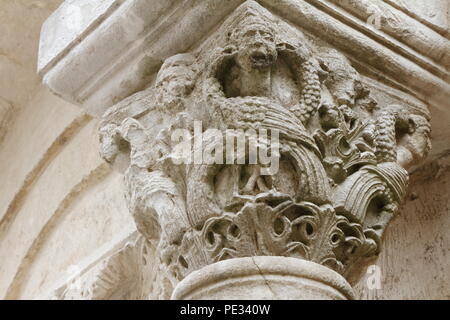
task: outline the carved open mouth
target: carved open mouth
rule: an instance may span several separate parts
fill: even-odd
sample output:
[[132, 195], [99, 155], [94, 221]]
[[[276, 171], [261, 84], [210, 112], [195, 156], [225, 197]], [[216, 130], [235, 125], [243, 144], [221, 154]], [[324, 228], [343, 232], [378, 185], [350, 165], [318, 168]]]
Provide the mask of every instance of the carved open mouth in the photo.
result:
[[253, 65], [256, 66], [267, 66], [269, 65], [271, 61], [270, 56], [265, 53], [257, 51], [258, 52], [255, 52], [250, 55], [250, 59]]

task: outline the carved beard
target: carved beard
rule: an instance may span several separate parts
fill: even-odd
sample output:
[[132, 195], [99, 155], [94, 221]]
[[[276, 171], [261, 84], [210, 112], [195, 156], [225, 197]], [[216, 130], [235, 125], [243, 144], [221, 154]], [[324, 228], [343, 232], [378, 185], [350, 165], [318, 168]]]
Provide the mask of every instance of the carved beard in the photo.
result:
[[241, 66], [248, 69], [264, 69], [272, 66], [275, 61], [277, 57], [277, 53], [275, 45], [268, 44], [260, 45], [251, 44], [241, 51], [243, 51], [240, 61]]
[[183, 97], [179, 94], [174, 94], [174, 92], [169, 90], [168, 89], [163, 87], [159, 90], [161, 91], [156, 95], [156, 102], [159, 107], [161, 111], [163, 111], [171, 113], [177, 113], [183, 111], [184, 103]]
[[158, 90], [157, 91], [156, 100], [160, 107], [166, 110], [166, 111], [181, 112], [184, 105], [184, 98], [190, 93], [192, 89], [193, 83], [192, 79], [188, 77], [180, 77], [171, 79], [172, 83], [168, 81], [161, 81], [157, 86]]

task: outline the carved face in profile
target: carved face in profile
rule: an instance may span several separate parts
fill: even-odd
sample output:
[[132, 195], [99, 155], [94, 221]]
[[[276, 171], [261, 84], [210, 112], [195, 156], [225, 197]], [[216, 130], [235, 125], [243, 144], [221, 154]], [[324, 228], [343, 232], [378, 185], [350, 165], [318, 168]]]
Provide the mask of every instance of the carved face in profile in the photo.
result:
[[270, 67], [276, 59], [277, 55], [275, 37], [273, 30], [262, 22], [258, 22], [247, 25], [235, 35], [236, 39], [235, 39], [238, 44], [238, 61], [241, 66], [246, 69], [260, 69]]

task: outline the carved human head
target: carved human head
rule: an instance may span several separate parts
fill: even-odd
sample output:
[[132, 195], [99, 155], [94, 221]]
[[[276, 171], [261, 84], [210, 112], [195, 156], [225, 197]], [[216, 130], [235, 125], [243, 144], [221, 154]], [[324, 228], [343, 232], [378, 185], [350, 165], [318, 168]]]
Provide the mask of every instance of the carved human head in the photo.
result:
[[159, 105], [167, 109], [176, 108], [180, 102], [181, 99], [190, 93], [193, 87], [195, 79], [195, 70], [192, 68], [196, 58], [190, 54], [179, 54], [165, 60], [156, 78], [155, 84], [157, 94], [156, 99]]
[[276, 34], [271, 21], [256, 13], [252, 12], [248, 14], [239, 22], [231, 36], [231, 38], [238, 50], [238, 54], [237, 59], [240, 66], [246, 69], [260, 69], [269, 67], [273, 64], [277, 57], [276, 42]]

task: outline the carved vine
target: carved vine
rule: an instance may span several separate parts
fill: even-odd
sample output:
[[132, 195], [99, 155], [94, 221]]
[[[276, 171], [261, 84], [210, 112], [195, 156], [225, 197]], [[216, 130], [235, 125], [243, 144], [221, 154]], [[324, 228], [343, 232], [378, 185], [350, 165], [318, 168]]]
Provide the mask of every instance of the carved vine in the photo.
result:
[[[424, 106], [410, 105], [399, 98], [387, 98], [369, 86], [344, 55], [309, 38], [277, 18], [254, 1], [248, 1], [235, 12], [212, 39], [195, 52], [177, 55], [166, 60], [158, 74], [154, 87], [124, 101], [107, 112], [101, 126], [101, 149], [103, 158], [117, 166], [122, 155], [126, 158], [126, 198], [139, 230], [148, 239], [157, 241], [161, 261], [173, 286], [190, 273], [212, 263], [229, 258], [260, 255], [291, 256], [320, 263], [352, 278], [361, 266], [378, 254], [383, 231], [402, 203], [408, 183], [407, 169], [425, 157], [430, 148], [430, 130], [428, 114]], [[280, 171], [268, 177], [261, 176], [259, 165], [174, 163], [178, 158], [171, 136], [175, 129], [185, 129], [193, 135], [193, 120], [202, 120], [205, 128], [214, 128], [222, 132], [228, 129], [278, 130], [280, 137]], [[211, 147], [211, 141], [205, 135], [203, 147]]]

